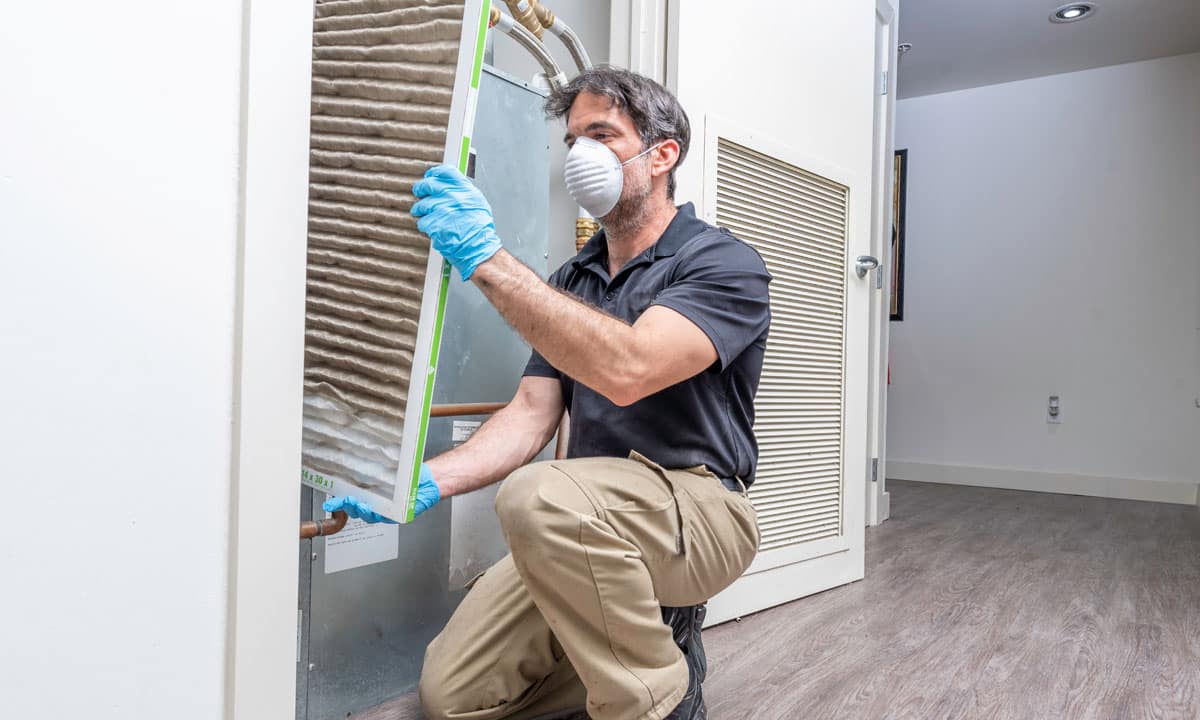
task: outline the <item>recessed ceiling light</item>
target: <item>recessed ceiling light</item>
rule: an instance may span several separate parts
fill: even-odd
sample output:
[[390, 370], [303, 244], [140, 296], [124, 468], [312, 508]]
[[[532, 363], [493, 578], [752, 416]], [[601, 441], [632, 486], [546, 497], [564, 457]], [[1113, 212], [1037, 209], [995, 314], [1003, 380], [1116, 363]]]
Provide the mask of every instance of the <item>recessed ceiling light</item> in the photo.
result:
[[1096, 6], [1090, 2], [1078, 2], [1061, 6], [1053, 11], [1048, 20], [1054, 23], [1069, 23], [1078, 21], [1091, 16], [1096, 12]]

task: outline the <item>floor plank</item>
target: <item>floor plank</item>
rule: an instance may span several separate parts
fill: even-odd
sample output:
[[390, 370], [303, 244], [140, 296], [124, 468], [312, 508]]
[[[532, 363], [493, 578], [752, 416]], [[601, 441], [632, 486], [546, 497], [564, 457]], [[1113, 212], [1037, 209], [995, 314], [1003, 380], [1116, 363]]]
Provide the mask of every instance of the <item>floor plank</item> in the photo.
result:
[[[712, 719], [796, 720], [801, 718], [1026, 720], [1048, 718], [1078, 719], [1193, 720], [1200, 718], [1200, 512], [1195, 507], [956, 486], [890, 481], [892, 519], [867, 531], [867, 579], [708, 630], [704, 635], [711, 668], [705, 691]], [[404, 696], [359, 716], [364, 720], [420, 720], [415, 697]]]

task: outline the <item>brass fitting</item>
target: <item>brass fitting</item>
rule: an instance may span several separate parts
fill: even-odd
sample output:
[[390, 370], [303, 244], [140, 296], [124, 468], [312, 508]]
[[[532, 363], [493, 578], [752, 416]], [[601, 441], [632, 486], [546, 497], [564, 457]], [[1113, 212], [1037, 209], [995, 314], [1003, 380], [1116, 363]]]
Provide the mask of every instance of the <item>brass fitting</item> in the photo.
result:
[[600, 224], [596, 219], [588, 217], [578, 217], [576, 221], [576, 246], [577, 252], [582, 250], [587, 241], [600, 230]]
[[543, 28], [549, 29], [555, 23], [555, 15], [550, 9], [542, 5], [537, 1], [533, 1], [533, 10], [535, 15]]
[[514, 20], [530, 31], [540, 40], [543, 36], [543, 25], [538, 19], [534, 8], [537, 4], [537, 0], [504, 0]]
[[500, 10], [494, 6], [491, 6], [489, 12], [489, 20], [488, 25], [489, 29], [494, 28], [500, 20]]

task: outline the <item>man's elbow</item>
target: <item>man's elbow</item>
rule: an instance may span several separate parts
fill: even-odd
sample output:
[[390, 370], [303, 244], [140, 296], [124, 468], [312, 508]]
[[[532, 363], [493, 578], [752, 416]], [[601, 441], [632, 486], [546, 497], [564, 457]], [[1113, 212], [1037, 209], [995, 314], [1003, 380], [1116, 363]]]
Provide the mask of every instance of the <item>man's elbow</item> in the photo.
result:
[[635, 366], [631, 367], [627, 366], [624, 370], [610, 380], [609, 391], [605, 394], [612, 403], [620, 407], [627, 407], [647, 397], [655, 392], [654, 382], [648, 367]]

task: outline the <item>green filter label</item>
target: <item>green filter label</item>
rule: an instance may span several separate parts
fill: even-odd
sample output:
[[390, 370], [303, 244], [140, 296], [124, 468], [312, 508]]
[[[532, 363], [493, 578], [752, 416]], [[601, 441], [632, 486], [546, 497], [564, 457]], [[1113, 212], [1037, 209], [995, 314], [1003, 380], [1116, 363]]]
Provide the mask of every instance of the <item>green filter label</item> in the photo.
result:
[[303, 482], [319, 487], [331, 490], [333, 489], [333, 482], [323, 475], [311, 471], [302, 467], [301, 473]]

